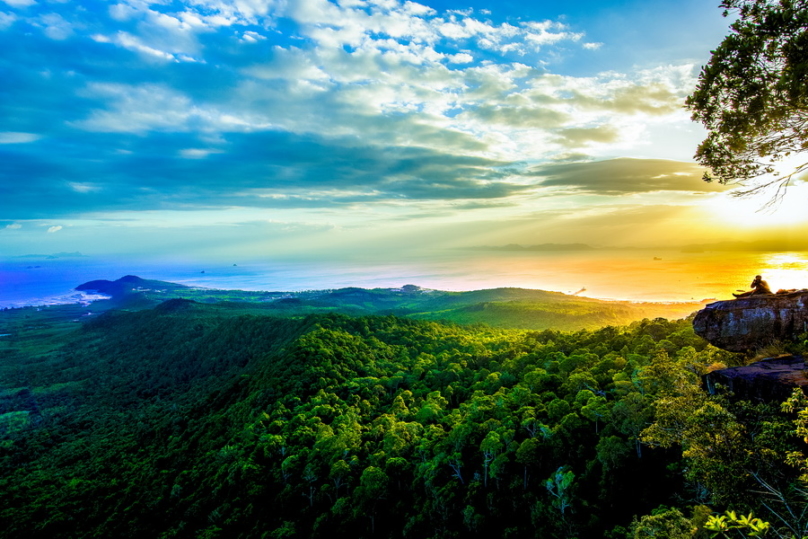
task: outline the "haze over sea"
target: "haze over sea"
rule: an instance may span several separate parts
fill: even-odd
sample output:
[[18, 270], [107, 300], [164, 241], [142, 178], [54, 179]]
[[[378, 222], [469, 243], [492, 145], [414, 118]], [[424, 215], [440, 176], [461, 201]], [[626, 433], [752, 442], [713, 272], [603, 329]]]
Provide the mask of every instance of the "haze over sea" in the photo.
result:
[[597, 298], [639, 301], [683, 301], [730, 298], [733, 291], [747, 287], [754, 274], [763, 274], [773, 289], [807, 287], [808, 252], [773, 253], [725, 252], [688, 253], [679, 251], [625, 250], [597, 250], [574, 252], [507, 252], [451, 251], [383, 261], [356, 258], [337, 260], [272, 259], [223, 261], [165, 260], [158, 263], [141, 263], [109, 258], [85, 257], [21, 257], [0, 259], [0, 308], [75, 302], [90, 299], [73, 288], [94, 279], [116, 279], [127, 274], [195, 286], [225, 289], [292, 291], [349, 287], [383, 288], [414, 284], [427, 288], [457, 291], [504, 287], [518, 287], [573, 293], [585, 289], [580, 295]]

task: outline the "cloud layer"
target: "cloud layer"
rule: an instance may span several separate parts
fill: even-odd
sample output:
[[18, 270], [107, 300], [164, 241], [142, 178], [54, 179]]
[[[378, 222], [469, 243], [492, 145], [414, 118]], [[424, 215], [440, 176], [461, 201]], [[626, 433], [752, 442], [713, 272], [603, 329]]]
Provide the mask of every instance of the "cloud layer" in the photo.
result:
[[[68, 236], [76, 227], [123, 218], [158, 223], [202, 222], [215, 210], [232, 226], [257, 217], [320, 226], [361, 227], [370, 222], [396, 222], [480, 213], [482, 218], [508, 211], [515, 218], [587, 202], [574, 196], [621, 197], [677, 191], [684, 201], [690, 192], [714, 192], [680, 149], [692, 130], [681, 103], [694, 84], [695, 65], [686, 61], [624, 72], [596, 70], [584, 75], [569, 67], [604, 53], [610, 44], [588, 38], [585, 29], [566, 18], [517, 18], [474, 9], [439, 9], [407, 0], [219, 0], [82, 2], [80, 10], [70, 3], [6, 0], [0, 6], [0, 70], [4, 78], [0, 90], [0, 218], [8, 220], [4, 234], [32, 229], [18, 223], [42, 223], [53, 237]], [[659, 132], [679, 133], [677, 141], [666, 146]], [[655, 159], [614, 159], [628, 155]]]

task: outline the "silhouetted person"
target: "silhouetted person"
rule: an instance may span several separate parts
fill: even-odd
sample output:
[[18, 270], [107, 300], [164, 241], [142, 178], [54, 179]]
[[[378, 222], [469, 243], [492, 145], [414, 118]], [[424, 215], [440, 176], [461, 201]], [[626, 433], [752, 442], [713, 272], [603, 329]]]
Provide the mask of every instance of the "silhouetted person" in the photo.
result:
[[767, 283], [762, 278], [759, 274], [754, 279], [750, 286], [753, 290], [745, 292], [738, 294], [732, 294], [737, 298], [759, 295], [773, 294]]

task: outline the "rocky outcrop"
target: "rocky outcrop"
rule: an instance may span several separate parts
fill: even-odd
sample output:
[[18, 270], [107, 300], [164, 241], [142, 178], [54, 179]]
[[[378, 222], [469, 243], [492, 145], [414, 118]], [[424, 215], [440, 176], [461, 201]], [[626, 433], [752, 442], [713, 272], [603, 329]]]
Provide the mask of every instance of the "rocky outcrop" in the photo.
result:
[[781, 402], [787, 399], [795, 387], [808, 388], [808, 377], [805, 372], [806, 367], [804, 358], [800, 356], [792, 356], [788, 355], [762, 360], [746, 366], [718, 370], [707, 374], [704, 378], [706, 387], [711, 394], [715, 394], [720, 385], [734, 393], [735, 398], [746, 400], [762, 402]]
[[800, 334], [808, 331], [808, 289], [786, 294], [757, 295], [733, 300], [721, 301], [709, 304], [695, 315], [693, 326], [696, 333], [715, 346], [733, 352], [744, 352], [761, 348], [776, 341], [792, 340]]

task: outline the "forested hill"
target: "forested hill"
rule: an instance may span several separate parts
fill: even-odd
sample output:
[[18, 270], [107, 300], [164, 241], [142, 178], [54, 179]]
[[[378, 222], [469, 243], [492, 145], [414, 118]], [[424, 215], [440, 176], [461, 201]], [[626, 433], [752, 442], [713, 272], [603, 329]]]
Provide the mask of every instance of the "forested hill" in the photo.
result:
[[[334, 290], [314, 290], [299, 292], [224, 290], [190, 287], [168, 282], [142, 279], [136, 276], [127, 276], [115, 281], [91, 281], [76, 288], [81, 291], [95, 291], [112, 296], [112, 306], [131, 309], [148, 308], [172, 298], [182, 298], [208, 303], [250, 304], [251, 312], [287, 316], [337, 312], [354, 316], [373, 314], [393, 314], [403, 317], [432, 320], [445, 320], [464, 324], [481, 323], [504, 328], [578, 330], [625, 324], [646, 318], [683, 318], [703, 307], [703, 303], [642, 303], [623, 301], [607, 301], [549, 291], [514, 288], [502, 288], [461, 292], [453, 292], [425, 289], [412, 285], [395, 288], [366, 289], [353, 287]], [[96, 309], [105, 309], [110, 302], [96, 302]], [[244, 309], [245, 305], [231, 305], [230, 309]]]
[[[291, 318], [233, 314], [214, 306], [174, 299], [151, 310], [105, 313], [72, 333], [52, 335], [46, 347], [32, 335], [0, 340], [0, 536], [7, 538], [325, 538], [626, 537], [670, 525], [689, 530], [704, 520], [707, 507], [755, 506], [751, 471], [776, 484], [798, 474], [781, 464], [780, 452], [798, 447], [788, 419], [769, 407], [749, 407], [710, 400], [699, 388], [698, 374], [715, 364], [735, 361], [694, 335], [689, 323], [657, 320], [576, 333], [514, 331], [386, 317], [325, 315]], [[676, 443], [688, 444], [690, 456], [685, 462]], [[655, 425], [669, 438], [652, 434]]]

